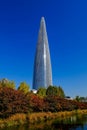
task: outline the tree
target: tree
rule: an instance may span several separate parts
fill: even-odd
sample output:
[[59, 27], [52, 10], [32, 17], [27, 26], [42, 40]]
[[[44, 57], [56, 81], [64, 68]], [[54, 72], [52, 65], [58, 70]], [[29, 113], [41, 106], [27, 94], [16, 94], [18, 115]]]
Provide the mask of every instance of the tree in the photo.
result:
[[86, 97], [84, 97], [76, 96], [75, 99], [76, 101], [81, 102], [86, 102], [87, 98], [86, 100]]
[[76, 95], [75, 100], [79, 102], [80, 101], [80, 97], [78, 95], [77, 97]]
[[0, 82], [0, 87], [6, 87], [10, 88], [15, 89], [15, 85], [14, 81], [9, 81], [9, 80], [4, 78], [4, 80], [3, 78]]
[[49, 96], [56, 96], [58, 94], [58, 90], [57, 87], [53, 86], [49, 86], [46, 91], [46, 95]]
[[37, 92], [38, 95], [42, 97], [46, 96], [46, 88], [40, 87]]
[[47, 88], [46, 95], [51, 96], [58, 96], [64, 98], [65, 96], [63, 89], [59, 86], [60, 87], [54, 86], [50, 86]]
[[21, 82], [19, 87], [18, 88], [19, 91], [21, 91], [26, 94], [27, 93], [29, 92], [29, 85], [24, 82]]
[[57, 93], [58, 91], [58, 96], [64, 98], [65, 96], [65, 94], [62, 88], [62, 87], [59, 86], [57, 89], [58, 89]]

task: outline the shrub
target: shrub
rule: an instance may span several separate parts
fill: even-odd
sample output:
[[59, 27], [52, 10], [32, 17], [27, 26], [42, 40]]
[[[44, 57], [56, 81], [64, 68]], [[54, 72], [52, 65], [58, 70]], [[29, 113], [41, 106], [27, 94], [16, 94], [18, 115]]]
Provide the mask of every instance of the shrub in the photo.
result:
[[0, 117], [4, 118], [7, 117], [8, 117], [13, 114], [18, 113], [27, 113], [28, 112], [28, 108], [29, 104], [28, 105], [28, 100], [25, 94], [19, 91], [15, 90], [11, 88], [6, 88], [8, 87], [0, 89]]
[[29, 97], [29, 111], [32, 112], [30, 111], [34, 112], [38, 112], [43, 111], [44, 107], [44, 102], [43, 98], [40, 97], [40, 96], [33, 94], [29, 94], [28, 99]]

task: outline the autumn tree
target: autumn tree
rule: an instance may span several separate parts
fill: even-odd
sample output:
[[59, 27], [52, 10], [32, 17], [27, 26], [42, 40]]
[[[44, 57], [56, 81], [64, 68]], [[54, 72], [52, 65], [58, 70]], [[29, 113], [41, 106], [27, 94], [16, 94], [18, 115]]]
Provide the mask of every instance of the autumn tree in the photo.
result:
[[14, 81], [8, 81], [10, 80], [3, 78], [5, 79], [0, 80], [0, 87], [6, 87], [14, 89], [16, 88], [15, 85]]
[[29, 92], [29, 85], [25, 83], [27, 82], [21, 82], [19, 87], [18, 88], [19, 91], [21, 91], [26, 94], [27, 93]]
[[46, 96], [46, 88], [42, 87], [40, 87], [37, 92], [38, 95], [42, 97]]

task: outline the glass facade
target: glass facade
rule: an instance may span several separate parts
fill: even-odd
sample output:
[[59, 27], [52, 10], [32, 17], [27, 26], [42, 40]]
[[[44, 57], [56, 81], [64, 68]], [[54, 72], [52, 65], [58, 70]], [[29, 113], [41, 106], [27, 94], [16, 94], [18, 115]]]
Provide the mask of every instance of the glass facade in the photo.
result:
[[37, 45], [35, 57], [34, 66], [33, 82], [33, 89], [37, 89], [36, 90], [40, 87], [44, 87], [46, 88], [50, 85], [52, 85], [52, 71], [50, 57], [50, 53], [49, 48], [47, 35], [45, 21], [43, 16], [41, 19], [41, 20], [39, 32]]

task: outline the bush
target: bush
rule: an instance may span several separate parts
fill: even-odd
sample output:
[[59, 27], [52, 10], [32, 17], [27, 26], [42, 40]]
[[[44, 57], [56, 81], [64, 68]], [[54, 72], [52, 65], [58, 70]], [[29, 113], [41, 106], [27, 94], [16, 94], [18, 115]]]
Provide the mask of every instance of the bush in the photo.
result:
[[7, 117], [8, 117], [13, 114], [18, 113], [27, 113], [28, 111], [29, 103], [28, 105], [28, 100], [25, 94], [19, 91], [15, 90], [11, 88], [6, 88], [8, 87], [4, 88], [1, 88], [0, 91], [0, 117], [4, 118]]
[[83, 103], [77, 102], [73, 100], [69, 100], [62, 98], [61, 98], [57, 96], [48, 96], [44, 98], [45, 106], [44, 112], [45, 111], [57, 112], [60, 111], [71, 111], [77, 109], [87, 109], [87, 103]]
[[45, 103], [44, 105], [44, 102], [43, 98], [42, 98], [39, 96], [34, 94], [30, 94], [29, 92], [28, 96], [29, 102], [29, 111], [32, 112], [38, 112], [43, 111]]

